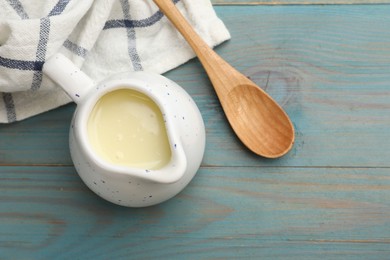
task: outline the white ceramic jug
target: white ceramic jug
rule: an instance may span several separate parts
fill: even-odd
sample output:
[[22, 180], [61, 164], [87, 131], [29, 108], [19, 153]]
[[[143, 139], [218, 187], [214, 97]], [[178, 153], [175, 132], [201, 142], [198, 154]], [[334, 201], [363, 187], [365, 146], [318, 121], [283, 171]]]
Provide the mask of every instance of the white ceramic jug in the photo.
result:
[[[61, 54], [57, 54], [46, 61], [43, 72], [60, 85], [77, 104], [77, 107], [72, 120], [69, 139], [71, 156], [76, 169], [81, 178], [90, 189], [103, 198], [116, 204], [133, 207], [143, 207], [160, 203], [176, 195], [189, 183], [199, 169], [203, 157], [205, 146], [205, 127], [200, 113], [194, 101], [182, 88], [172, 81], [162, 76], [145, 72], [132, 72], [115, 75], [98, 84], [94, 84], [90, 78], [74, 65], [71, 61]], [[155, 169], [142, 168], [116, 164], [99, 155], [92, 145], [88, 125], [91, 114], [98, 101], [108, 93], [123, 89], [137, 92], [149, 97], [158, 107], [163, 117], [170, 151], [169, 161], [162, 166]]]

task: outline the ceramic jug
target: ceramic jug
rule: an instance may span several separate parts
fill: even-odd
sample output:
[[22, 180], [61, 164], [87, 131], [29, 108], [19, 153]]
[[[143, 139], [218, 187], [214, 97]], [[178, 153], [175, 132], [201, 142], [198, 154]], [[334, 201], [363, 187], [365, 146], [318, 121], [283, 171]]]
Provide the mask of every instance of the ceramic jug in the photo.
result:
[[[176, 83], [163, 76], [146, 72], [131, 72], [118, 74], [96, 84], [67, 58], [60, 53], [46, 60], [43, 70], [45, 74], [62, 87], [77, 105], [71, 124], [69, 135], [70, 154], [77, 172], [86, 185], [99, 196], [115, 204], [132, 207], [143, 207], [157, 204], [172, 198], [188, 185], [198, 170], [204, 154], [205, 144], [205, 127], [199, 110], [192, 98]], [[91, 140], [91, 131], [99, 130], [100, 127], [111, 127], [107, 125], [96, 124], [90, 127], [91, 116], [98, 103], [107, 95], [116, 91], [131, 91], [151, 100], [155, 104], [162, 116], [166, 133], [168, 160], [162, 165], [152, 168], [136, 165], [127, 165], [114, 163], [98, 153]], [[129, 147], [137, 152], [143, 149], [141, 145]], [[102, 147], [103, 152], [111, 152], [108, 148]], [[109, 106], [115, 106], [115, 102]]]

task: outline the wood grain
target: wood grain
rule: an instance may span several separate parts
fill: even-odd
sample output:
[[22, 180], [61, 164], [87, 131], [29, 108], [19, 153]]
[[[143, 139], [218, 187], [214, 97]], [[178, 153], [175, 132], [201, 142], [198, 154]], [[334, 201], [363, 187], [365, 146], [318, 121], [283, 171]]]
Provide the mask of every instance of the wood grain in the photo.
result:
[[295, 147], [287, 156], [277, 160], [269, 160], [257, 157], [243, 147], [229, 128], [214, 92], [199, 62], [195, 59], [166, 75], [184, 87], [196, 101], [204, 118], [207, 134], [207, 148], [202, 167], [189, 187], [172, 200], [158, 206], [144, 209], [131, 209], [116, 206], [102, 200], [87, 189], [76, 173], [70, 160], [67, 140], [69, 123], [75, 106], [69, 105], [19, 123], [0, 126], [0, 259], [226, 259], [230, 258], [239, 259], [388, 259], [390, 250], [390, 76], [390, 4], [379, 5], [217, 6], [216, 11], [232, 32], [232, 39], [215, 49], [226, 60], [260, 85], [281, 104], [291, 117], [297, 131]]
[[234, 6], [240, 5], [244, 6], [253, 5], [352, 5], [385, 4], [389, 4], [390, 2], [389, 0], [264, 0], [260, 1], [254, 0], [214, 0], [210, 1], [216, 6], [221, 5], [236, 5]]
[[56, 259], [128, 258], [147, 259], [162, 258], [166, 259], [233, 258], [246, 257], [254, 259], [261, 257], [311, 259], [321, 257], [330, 258], [342, 256], [351, 259], [378, 259], [390, 253], [390, 189], [390, 178], [386, 169], [291, 168], [287, 171], [282, 168], [243, 167], [237, 168], [232, 167], [202, 168], [188, 188], [172, 200], [159, 206], [142, 209], [132, 209], [115, 206], [98, 198], [83, 185], [72, 167], [37, 167], [0, 167], [0, 179], [2, 195], [0, 199], [0, 258], [6, 259], [10, 256], [15, 259], [25, 258]]
[[227, 119], [236, 135], [246, 147], [256, 154], [266, 158], [279, 158], [286, 154], [292, 147], [295, 138], [294, 129], [291, 121], [286, 113], [275, 100], [245, 75], [238, 71], [223, 59], [200, 37], [188, 21], [170, 0], [153, 0], [156, 4], [186, 40], [196, 54], [197, 58], [201, 63], [207, 74], [218, 97], [221, 106]]
[[[197, 59], [165, 75], [182, 85], [193, 97], [201, 110], [207, 129], [207, 143], [206, 154], [203, 165], [210, 166], [312, 166], [369, 167], [390, 167], [390, 107], [389, 103], [390, 61], [390, 30], [389, 5], [381, 6], [294, 6], [220, 7], [215, 9], [231, 31], [232, 39], [216, 49], [226, 60], [265, 89], [275, 100], [279, 102], [290, 116], [296, 128], [296, 142], [291, 153], [279, 160], [266, 160], [253, 155], [240, 143], [229, 128], [213, 89]], [[67, 147], [68, 125], [74, 106], [70, 105], [47, 114], [10, 126], [1, 126], [0, 131], [0, 164], [38, 164], [71, 165]]]
[[[295, 145], [291, 153], [278, 161], [262, 160], [251, 156], [242, 149], [225, 126], [224, 119], [218, 106], [212, 107], [204, 112], [208, 133], [209, 155], [204, 164], [211, 165], [220, 165], [226, 162], [230, 165], [336, 166], [374, 166], [389, 167], [389, 155], [390, 139], [387, 130], [390, 126], [389, 99], [389, 79], [390, 31], [386, 29], [390, 24], [390, 20], [385, 17], [389, 7], [390, 6], [340, 6], [245, 7], [223, 8], [222, 17], [232, 31], [232, 40], [216, 49], [230, 63], [255, 81], [280, 103], [291, 117], [297, 132]], [[199, 93], [200, 107], [210, 107], [215, 101], [201, 100], [210, 96], [212, 92]], [[190, 86], [191, 91], [195, 88], [201, 91], [200, 84], [208, 84], [205, 80]], [[218, 135], [228, 136], [222, 142]], [[241, 13], [241, 19], [237, 19], [236, 13]], [[224, 151], [221, 159], [219, 149]]]

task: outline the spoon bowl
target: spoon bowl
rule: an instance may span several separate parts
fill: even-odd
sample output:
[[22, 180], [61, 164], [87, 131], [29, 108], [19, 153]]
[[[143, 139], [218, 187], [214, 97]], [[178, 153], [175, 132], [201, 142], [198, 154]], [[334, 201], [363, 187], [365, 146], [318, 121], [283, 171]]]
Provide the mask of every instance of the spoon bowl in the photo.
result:
[[172, 0], [153, 0], [160, 9], [167, 17], [187, 41], [198, 57], [206, 71], [214, 87], [226, 116], [231, 126], [236, 134], [245, 146], [258, 155], [269, 158], [277, 158], [282, 156], [290, 150], [294, 142], [294, 128], [288, 116], [285, 112], [267, 93], [221, 58], [217, 53], [213, 51], [194, 30], [184, 17], [176, 7]]
[[[249, 84], [238, 86], [231, 91], [226, 98], [226, 102], [233, 105], [225, 106], [225, 112], [231, 126], [236, 133], [240, 133], [244, 132], [246, 134], [237, 134], [240, 140], [252, 151], [257, 154], [270, 158], [276, 158], [281, 156], [291, 149], [293, 143], [294, 135], [287, 114], [279, 107], [275, 107], [275, 102], [270, 96], [258, 89], [257, 85]], [[260, 104], [263, 108], [255, 110], [253, 108]]]

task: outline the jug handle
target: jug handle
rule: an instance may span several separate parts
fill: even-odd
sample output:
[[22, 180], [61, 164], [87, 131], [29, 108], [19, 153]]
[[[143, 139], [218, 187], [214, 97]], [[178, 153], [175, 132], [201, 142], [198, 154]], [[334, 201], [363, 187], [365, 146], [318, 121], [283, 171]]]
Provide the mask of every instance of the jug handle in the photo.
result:
[[62, 54], [58, 53], [51, 57], [46, 60], [43, 67], [42, 71], [50, 78], [60, 86], [69, 96], [75, 103], [79, 103], [86, 95], [89, 90], [95, 85], [92, 79], [83, 72], [70, 60]]

